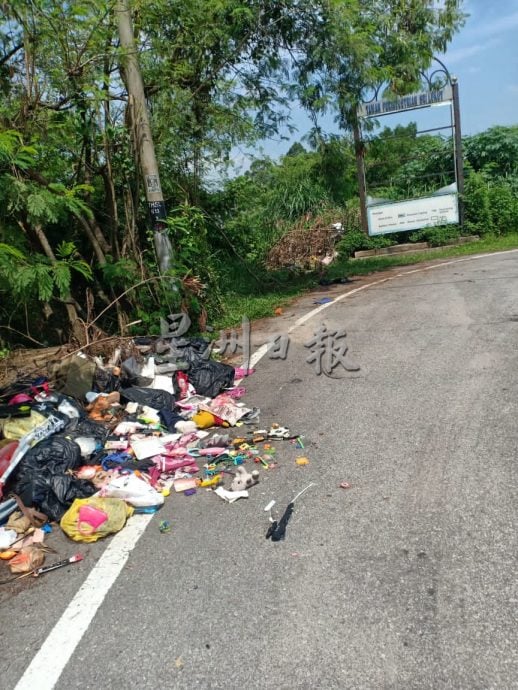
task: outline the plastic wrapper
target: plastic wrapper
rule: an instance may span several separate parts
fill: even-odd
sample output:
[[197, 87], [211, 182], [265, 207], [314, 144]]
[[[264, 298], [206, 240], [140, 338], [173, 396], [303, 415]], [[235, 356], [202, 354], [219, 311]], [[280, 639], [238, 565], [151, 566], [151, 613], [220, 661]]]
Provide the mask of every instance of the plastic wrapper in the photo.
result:
[[[63, 530], [72, 540], [82, 542], [93, 542], [110, 534], [120, 531], [124, 526], [128, 517], [133, 514], [133, 508], [119, 498], [93, 496], [85, 499], [76, 499], [61, 519], [60, 525]], [[85, 507], [90, 507], [91, 511], [80, 510]], [[102, 513], [106, 516], [104, 520]]]
[[9, 566], [12, 574], [21, 574], [28, 573], [41, 566], [42, 566], [45, 560], [45, 554], [37, 545], [30, 545], [32, 546], [23, 547], [16, 556], [10, 559]]
[[109, 482], [102, 490], [102, 495], [122, 499], [134, 507], [142, 507], [161, 506], [164, 502], [164, 496], [158, 492], [146, 482], [138, 478], [135, 474], [131, 474], [118, 477]]

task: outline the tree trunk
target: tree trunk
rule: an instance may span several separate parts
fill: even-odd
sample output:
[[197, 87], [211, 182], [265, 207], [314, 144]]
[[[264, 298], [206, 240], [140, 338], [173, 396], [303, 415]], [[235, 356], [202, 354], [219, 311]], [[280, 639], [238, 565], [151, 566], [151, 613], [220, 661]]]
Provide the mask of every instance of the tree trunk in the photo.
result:
[[[86, 343], [86, 335], [85, 330], [81, 325], [81, 321], [77, 312], [75, 302], [69, 292], [63, 299], [71, 328], [72, 334], [81, 346]], [[43, 251], [49, 260], [53, 265], [57, 263], [56, 257], [49, 243], [41, 224], [34, 224], [34, 231], [42, 247]]]
[[83, 228], [93, 248], [98, 262], [101, 266], [106, 264], [106, 259], [105, 254], [97, 238], [92, 230], [88, 221], [83, 216], [78, 216], [79, 221]]
[[134, 38], [129, 0], [118, 0], [116, 10], [121, 47], [125, 50], [122, 59], [123, 68], [122, 75], [127, 87], [129, 107], [132, 108], [132, 119], [137, 140], [136, 144], [140, 155], [140, 163], [142, 171], [149, 210], [154, 222], [154, 242], [160, 271], [165, 272], [170, 268], [172, 259], [172, 248], [166, 233], [165, 224], [166, 212], [163, 194], [161, 188], [159, 174], [145, 97], [144, 87], [137, 56], [137, 48]]

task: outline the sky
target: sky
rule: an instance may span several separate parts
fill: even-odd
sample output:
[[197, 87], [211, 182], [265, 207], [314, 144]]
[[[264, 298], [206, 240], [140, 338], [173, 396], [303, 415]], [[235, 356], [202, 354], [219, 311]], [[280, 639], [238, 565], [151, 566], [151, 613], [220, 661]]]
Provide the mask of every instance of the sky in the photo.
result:
[[[454, 38], [445, 55], [439, 56], [453, 75], [457, 76], [459, 85], [462, 134], [467, 135], [476, 133], [495, 125], [518, 124], [518, 0], [464, 0], [463, 10], [469, 15], [464, 26]], [[294, 108], [291, 114], [292, 122], [298, 129], [294, 134], [283, 133], [285, 137], [262, 141], [253, 152], [241, 150], [235, 152], [237, 167], [248, 167], [250, 156], [269, 156], [275, 159], [286, 152], [294, 141], [300, 141], [312, 126], [302, 109]], [[392, 127], [416, 120], [419, 129], [449, 125], [449, 108], [432, 108], [381, 118], [380, 124]], [[322, 119], [325, 131], [338, 132], [332, 116]]]

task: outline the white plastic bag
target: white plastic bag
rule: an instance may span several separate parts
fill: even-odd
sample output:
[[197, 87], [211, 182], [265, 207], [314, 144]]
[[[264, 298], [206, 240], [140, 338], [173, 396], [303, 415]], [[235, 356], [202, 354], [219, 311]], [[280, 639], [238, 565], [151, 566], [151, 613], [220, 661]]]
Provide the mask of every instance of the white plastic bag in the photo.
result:
[[119, 476], [111, 481], [101, 490], [102, 496], [117, 498], [122, 499], [131, 505], [138, 508], [149, 507], [156, 507], [161, 506], [164, 502], [164, 496], [144, 481], [133, 474]]
[[4, 527], [0, 527], [0, 549], [7, 549], [19, 538], [17, 532], [11, 529], [7, 529]]

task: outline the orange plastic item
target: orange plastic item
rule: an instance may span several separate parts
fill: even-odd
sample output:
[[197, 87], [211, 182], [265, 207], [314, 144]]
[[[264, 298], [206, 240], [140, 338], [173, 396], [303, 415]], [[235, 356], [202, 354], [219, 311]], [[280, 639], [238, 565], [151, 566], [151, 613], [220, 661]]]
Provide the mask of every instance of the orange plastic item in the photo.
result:
[[3, 560], [9, 560], [14, 557], [17, 553], [18, 552], [13, 550], [10, 550], [6, 551], [0, 552], [0, 559]]

